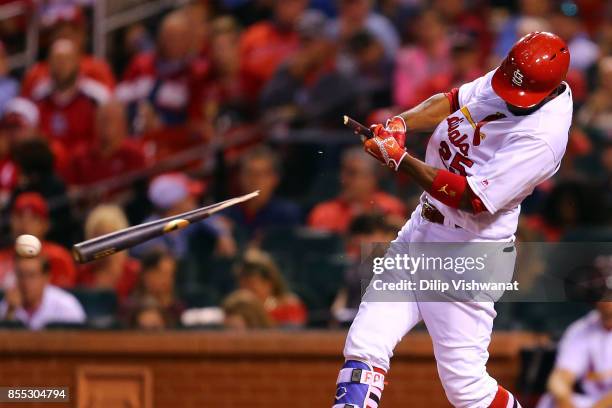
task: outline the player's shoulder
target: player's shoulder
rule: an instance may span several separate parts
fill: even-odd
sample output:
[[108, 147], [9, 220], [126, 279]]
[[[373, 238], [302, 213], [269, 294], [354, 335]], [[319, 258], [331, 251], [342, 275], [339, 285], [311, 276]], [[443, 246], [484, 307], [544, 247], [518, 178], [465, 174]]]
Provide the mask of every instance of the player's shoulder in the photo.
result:
[[541, 117], [541, 130], [552, 129], [560, 127], [569, 129], [572, 121], [573, 105], [573, 100], [570, 86], [565, 81], [561, 84], [563, 87], [563, 91], [556, 97], [541, 107], [536, 113]]
[[462, 106], [472, 103], [483, 103], [483, 101], [494, 101], [496, 96], [491, 85], [491, 80], [494, 73], [494, 70], [493, 70], [471, 81], [464, 84], [459, 87], [459, 104]]
[[573, 105], [571, 91], [568, 84], [564, 83], [565, 88], [561, 94], [530, 115], [531, 119], [526, 121], [527, 129], [532, 136], [546, 142], [560, 159], [563, 154], [568, 143], [569, 131], [572, 123]]

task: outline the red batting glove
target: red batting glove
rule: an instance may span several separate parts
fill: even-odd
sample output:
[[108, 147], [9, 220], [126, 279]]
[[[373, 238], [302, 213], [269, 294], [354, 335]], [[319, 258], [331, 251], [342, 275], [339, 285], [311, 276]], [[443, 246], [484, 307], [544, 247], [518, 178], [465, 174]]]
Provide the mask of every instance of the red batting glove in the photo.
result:
[[384, 128], [381, 124], [372, 125], [370, 128], [375, 135], [384, 138], [388, 136], [391, 136], [396, 139], [400, 147], [405, 148], [406, 132], [407, 127], [404, 120], [400, 116], [396, 116], [387, 120]]
[[372, 125], [370, 128], [375, 136], [365, 141], [364, 148], [367, 152], [380, 161], [397, 171], [398, 167], [405, 156], [407, 154], [404, 149], [406, 136], [406, 125], [403, 119], [399, 115], [387, 120], [385, 128], [380, 124]]
[[391, 136], [389, 132], [382, 133], [386, 137], [376, 136], [366, 140], [364, 144], [364, 150], [380, 161], [384, 163], [389, 167], [397, 171], [401, 162], [407, 154], [403, 147], [400, 146], [395, 138]]

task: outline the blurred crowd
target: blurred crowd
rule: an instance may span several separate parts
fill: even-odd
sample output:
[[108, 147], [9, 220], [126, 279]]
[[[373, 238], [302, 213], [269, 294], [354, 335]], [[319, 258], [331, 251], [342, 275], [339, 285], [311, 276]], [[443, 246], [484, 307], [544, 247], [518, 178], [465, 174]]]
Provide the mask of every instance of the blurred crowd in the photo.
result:
[[[574, 122], [566, 155], [556, 178], [540, 186], [525, 203], [517, 237], [521, 240], [553, 242], [578, 239], [609, 227], [612, 196], [612, 11], [609, 1], [505, 0], [197, 0], [110, 33], [106, 59], [92, 54], [92, 1], [26, 1], [31, 13], [0, 20], [0, 203], [1, 218], [0, 285], [5, 294], [0, 313], [35, 329], [54, 324], [152, 328], [217, 325], [237, 328], [331, 326], [349, 323], [359, 302], [361, 280], [356, 268], [362, 244], [391, 241], [412, 210], [421, 191], [406, 177], [388, 172], [365, 154], [354, 137], [342, 129], [340, 118], [346, 113], [366, 123], [376, 123], [435, 94], [470, 81], [495, 68], [516, 40], [530, 31], [554, 31], [568, 42], [572, 60], [568, 79], [574, 95]], [[178, 214], [221, 199], [259, 189], [258, 197], [193, 226], [86, 265], [76, 265], [68, 250], [74, 243], [133, 225]], [[10, 56], [19, 51], [32, 18], [40, 20], [38, 62], [24, 68], [10, 69]], [[42, 255], [32, 259], [17, 258], [12, 247], [15, 237], [31, 233], [42, 240]], [[423, 158], [428, 135], [410, 134], [408, 149]]]

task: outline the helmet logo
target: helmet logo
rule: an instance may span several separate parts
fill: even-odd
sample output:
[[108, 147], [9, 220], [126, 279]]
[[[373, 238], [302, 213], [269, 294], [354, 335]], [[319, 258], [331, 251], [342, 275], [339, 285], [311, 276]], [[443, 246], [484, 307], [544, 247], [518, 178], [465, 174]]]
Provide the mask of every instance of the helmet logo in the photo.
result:
[[512, 83], [513, 83], [517, 86], [522, 86], [523, 76], [523, 75], [518, 68], [513, 72]]

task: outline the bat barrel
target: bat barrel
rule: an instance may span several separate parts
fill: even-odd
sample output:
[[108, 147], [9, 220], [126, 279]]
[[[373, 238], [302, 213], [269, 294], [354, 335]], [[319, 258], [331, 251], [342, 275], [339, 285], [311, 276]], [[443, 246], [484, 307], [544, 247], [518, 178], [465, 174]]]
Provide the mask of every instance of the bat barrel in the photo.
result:
[[160, 236], [163, 229], [163, 225], [144, 225], [140, 228], [129, 231], [119, 231], [73, 245], [72, 253], [75, 260], [80, 263], [85, 263], [99, 259], [113, 254], [132, 247], [147, 240]]
[[192, 223], [203, 220], [213, 214], [231, 206], [248, 200], [258, 195], [258, 191], [180, 214], [175, 216], [153, 221], [121, 230], [82, 242], [73, 246], [72, 251], [74, 259], [80, 263], [84, 263], [96, 260], [111, 255], [167, 233], [181, 229], [186, 227]]

